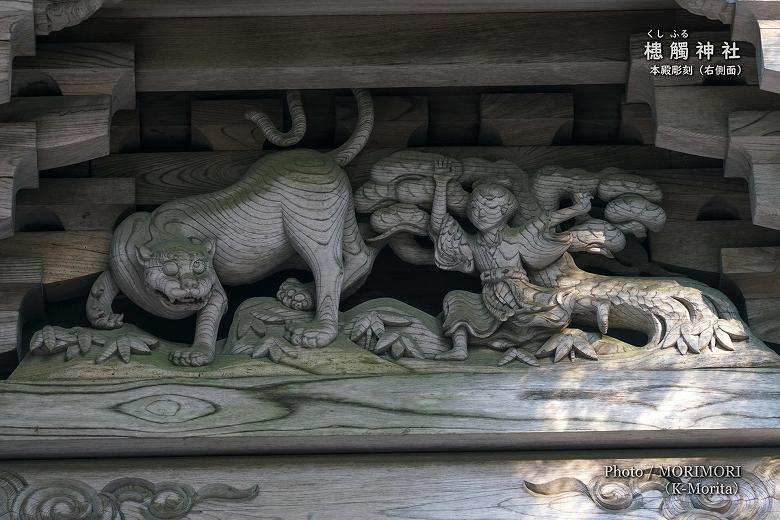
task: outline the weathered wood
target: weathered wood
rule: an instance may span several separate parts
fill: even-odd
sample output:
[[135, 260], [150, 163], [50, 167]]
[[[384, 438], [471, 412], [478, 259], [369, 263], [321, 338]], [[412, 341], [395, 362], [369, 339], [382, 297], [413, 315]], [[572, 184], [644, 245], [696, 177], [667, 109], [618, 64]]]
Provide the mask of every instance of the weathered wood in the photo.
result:
[[749, 323], [758, 336], [765, 341], [780, 344], [780, 247], [765, 247], [763, 248], [727, 248], [721, 250], [721, 268], [724, 290], [734, 295], [735, 299], [744, 301]]
[[135, 208], [135, 187], [133, 179], [120, 178], [88, 179], [81, 178], [71, 179], [46, 178], [40, 180], [39, 189], [21, 191], [17, 198], [16, 227], [21, 230], [30, 229], [61, 228], [67, 231], [80, 231], [97, 230], [112, 231], [122, 216], [131, 213]]
[[31, 121], [37, 123], [37, 136], [38, 168], [42, 170], [80, 162], [109, 154], [109, 134], [111, 114], [111, 97], [103, 94], [93, 96], [54, 96], [14, 98], [13, 102], [0, 106], [0, 122], [26, 122]]
[[282, 127], [283, 117], [283, 108], [281, 99], [248, 100], [197, 100], [192, 102], [191, 123], [191, 145], [197, 149], [221, 151], [262, 149], [265, 139], [261, 131], [251, 122], [244, 118], [245, 113], [250, 110], [258, 110], [268, 114], [277, 127]]
[[747, 183], [740, 179], [728, 179], [723, 177], [723, 169], [671, 169], [669, 170], [640, 170], [636, 173], [656, 181], [663, 194], [663, 207], [668, 219], [674, 221], [718, 220], [734, 219], [739, 220], [750, 220], [751, 212]]
[[[370, 148], [381, 148], [415, 146], [427, 145], [428, 139], [428, 98], [424, 96], [373, 96], [375, 111], [374, 125], [370, 139], [366, 146]], [[357, 119], [357, 108], [353, 97], [337, 97], [335, 109], [335, 142], [339, 145], [347, 140], [355, 127]]]
[[57, 90], [52, 94], [73, 95], [109, 95], [112, 99], [111, 107], [112, 113], [121, 110], [129, 110], [135, 108], [135, 97], [134, 48], [130, 43], [105, 43], [47, 44], [37, 45], [36, 56], [16, 59], [14, 63], [13, 96], [24, 96], [29, 89], [47, 87]]
[[776, 134], [780, 127], [780, 112], [765, 112], [736, 112], [729, 115], [729, 144], [725, 169], [726, 175], [744, 177], [749, 182], [752, 208], [752, 219], [755, 224], [780, 230], [780, 153], [778, 149], [780, 139]]
[[507, 146], [568, 144], [571, 140], [574, 122], [574, 101], [572, 93], [554, 93], [500, 94], [483, 94], [480, 98], [480, 120], [479, 145]]
[[182, 90], [253, 90], [303, 88], [314, 89], [322, 88], [522, 85], [617, 84], [626, 82], [629, 36], [656, 26], [686, 26], [690, 31], [710, 27], [713, 22], [681, 11], [629, 11], [596, 13], [450, 14], [408, 16], [356, 17], [346, 16], [136, 19], [92, 19], [72, 29], [55, 34], [52, 41], [115, 41], [118, 34], [136, 43], [137, 89], [142, 92]]
[[729, 132], [728, 128], [729, 114], [736, 111], [767, 110], [780, 110], [780, 96], [749, 86], [681, 86], [655, 88], [655, 99], [657, 130], [655, 144], [659, 147], [691, 154], [717, 158], [725, 158], [728, 150]]
[[740, 0], [736, 5], [732, 28], [733, 39], [745, 40], [751, 42], [756, 49], [759, 84], [762, 89], [773, 92], [780, 92], [780, 21], [780, 3], [776, 0]]
[[[262, 151], [226, 152], [139, 153], [108, 156], [92, 161], [92, 175], [99, 177], [136, 177], [137, 204], [141, 206], [153, 206], [175, 198], [214, 191], [230, 184], [242, 176], [251, 164], [263, 155]], [[480, 157], [490, 160], [507, 159], [526, 169], [534, 169], [553, 164], [565, 167], [580, 167], [593, 170], [615, 167], [630, 169], [704, 168], [719, 166], [717, 161], [680, 154], [647, 146], [531, 146], [524, 147], [427, 147], [419, 150], [443, 153], [457, 157]], [[356, 187], [368, 180], [370, 169], [376, 162], [394, 153], [399, 149], [375, 149], [362, 152], [347, 168], [352, 185]]]
[[[44, 458], [68, 453], [71, 457], [277, 453], [286, 452], [472, 449], [549, 449], [575, 445], [581, 448], [672, 447], [752, 446], [780, 441], [776, 423], [780, 402], [775, 398], [778, 369], [740, 369], [673, 371], [587, 371], [548, 372], [542, 369], [522, 375], [514, 374], [345, 377], [287, 377], [140, 381], [107, 385], [75, 385], [2, 383], [0, 397], [5, 413], [0, 416], [0, 456], [7, 458]], [[170, 404], [168, 413], [160, 414], [148, 406], [152, 403]], [[571, 404], [573, 395], [579, 396], [577, 407]]]
[[225, 17], [252, 16], [358, 15], [421, 14], [455, 13], [570, 11], [674, 9], [678, 6], [671, 0], [497, 0], [490, 1], [452, 0], [397, 1], [390, 3], [379, 0], [366, 0], [346, 3], [338, 0], [305, 0], [287, 1], [281, 0], [265, 1], [260, 5], [250, 0], [228, 0], [215, 4], [207, 0], [172, 0], [162, 3], [152, 0], [123, 0], [117, 4], [105, 7], [96, 13], [96, 17], [120, 18]]
[[620, 121], [620, 108], [624, 94], [624, 84], [607, 86], [579, 85], [574, 87], [574, 142], [581, 144], [612, 144], [618, 140]]
[[655, 119], [650, 106], [645, 103], [632, 103], [622, 102], [620, 112], [620, 121], [619, 138], [621, 143], [630, 144], [645, 144], [650, 145], [654, 144], [656, 131], [655, 124]]
[[720, 250], [726, 248], [775, 246], [780, 243], [780, 232], [757, 226], [748, 221], [729, 220], [720, 222], [716, 220], [693, 222], [669, 220], [661, 232], [650, 234], [651, 259], [655, 262], [678, 268], [713, 273], [720, 272]]
[[14, 230], [14, 212], [16, 193], [21, 189], [38, 187], [37, 155], [36, 150], [36, 123], [9, 123], [0, 125], [0, 239], [10, 236]]
[[190, 143], [191, 125], [190, 121], [193, 92], [166, 92], [164, 93], [141, 93], [138, 97], [139, 107], [141, 142], [144, 148], [157, 149], [187, 149]]
[[0, 258], [0, 272], [2, 272], [2, 281], [0, 281], [0, 353], [16, 352], [21, 338], [21, 328], [31, 317], [43, 315], [42, 278], [42, 264], [39, 259], [19, 257], [21, 258]]
[[[89, 486], [96, 491], [119, 478], [147, 480], [155, 484], [174, 481], [165, 497], [177, 496], [175, 491], [190, 486], [195, 489], [211, 484], [224, 484], [243, 490], [258, 485], [259, 495], [241, 500], [201, 499], [192, 517], [245, 519], [256, 518], [385, 519], [478, 520], [487, 519], [554, 518], [558, 520], [608, 520], [621, 517], [636, 520], [669, 520], [661, 511], [663, 501], [706, 519], [712, 510], [724, 503], [746, 520], [769, 520], [779, 513], [775, 472], [778, 464], [776, 449], [742, 449], [738, 450], [593, 451], [537, 453], [530, 452], [427, 454], [395, 454], [202, 458], [134, 459], [39, 461], [4, 461], [4, 470], [20, 475], [34, 490], [46, 485], [51, 493]], [[651, 486], [665, 480], [648, 475], [650, 468], [691, 467], [742, 467], [741, 476], [722, 479], [724, 483], [736, 481], [742, 490], [715, 506], [701, 499], [694, 504], [687, 496], [672, 498], [663, 490], [640, 492], [644, 480]], [[605, 478], [606, 469], [611, 468], [644, 472], [635, 482], [636, 492], [624, 496], [620, 490], [628, 490], [627, 479]], [[139, 504], [122, 503], [123, 512], [149, 507], [148, 497]], [[589, 488], [593, 483], [613, 483], [611, 487]], [[614, 495], [597, 493], [603, 489], [615, 490]], [[544, 485], [560, 478], [560, 486]], [[754, 474], [762, 484], [749, 479]], [[601, 499], [600, 507], [591, 496]], [[624, 507], [615, 504], [620, 498]]]
[[141, 147], [140, 113], [139, 110], [117, 111], [112, 118], [110, 133], [110, 149], [111, 153], [125, 153], [138, 151]]
[[42, 262], [43, 282], [47, 301], [58, 301], [86, 293], [95, 276], [105, 270], [107, 265], [111, 233], [104, 231], [73, 231], [69, 232], [21, 232], [0, 242], [0, 258], [37, 258]]
[[695, 14], [707, 17], [708, 19], [717, 20], [726, 24], [732, 24], [734, 16], [736, 0], [676, 0], [680, 6]]
[[7, 103], [11, 95], [13, 59], [18, 56], [28, 56], [35, 53], [35, 34], [33, 25], [33, 0], [5, 0], [0, 3], [0, 103]]
[[475, 94], [442, 94], [429, 97], [430, 118], [429, 125], [429, 144], [435, 146], [467, 146], [477, 144], [480, 126], [480, 96]]

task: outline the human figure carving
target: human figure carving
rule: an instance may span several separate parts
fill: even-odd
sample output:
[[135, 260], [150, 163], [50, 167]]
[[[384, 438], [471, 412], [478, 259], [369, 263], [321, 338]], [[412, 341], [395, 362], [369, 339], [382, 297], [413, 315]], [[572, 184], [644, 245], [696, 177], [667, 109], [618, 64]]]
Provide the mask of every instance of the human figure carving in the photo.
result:
[[[148, 213], [135, 213], [119, 225], [112, 240], [109, 269], [96, 280], [87, 303], [87, 315], [94, 328], [111, 329], [122, 327], [123, 317], [113, 312], [111, 302], [121, 292], [150, 313], [170, 319], [181, 319], [197, 313], [195, 339], [191, 349], [174, 352], [170, 357], [173, 364], [195, 366], [210, 364], [214, 358], [218, 327], [228, 302], [223, 285], [250, 284], [284, 268], [307, 265], [315, 277], [310, 286], [291, 279], [280, 288], [279, 300], [298, 310], [317, 310], [312, 323], [287, 323], [286, 338], [294, 344], [309, 348], [326, 346], [337, 336], [340, 293], [356, 289], [368, 275], [377, 251], [364, 243], [355, 219], [350, 184], [343, 168], [366, 144], [373, 124], [373, 108], [369, 93], [355, 88], [359, 117], [356, 129], [346, 143], [330, 153], [301, 149], [272, 153], [256, 162], [242, 179], [220, 191], [171, 201]], [[306, 123], [297, 91], [288, 93], [294, 129], [285, 134], [275, 130], [264, 113], [251, 112], [246, 117], [256, 123], [271, 142], [283, 145], [293, 144], [302, 138]]]
[[[469, 346], [482, 345], [508, 352], [502, 363], [515, 359], [538, 365], [536, 358], [551, 356], [557, 362], [565, 357], [597, 359], [599, 352], [593, 347], [599, 335], [570, 327], [570, 323], [593, 326], [606, 335], [610, 327], [646, 332], [648, 348], [661, 349], [675, 347], [682, 354], [703, 352], [705, 348], [730, 350], [753, 337], [734, 306], [721, 292], [700, 283], [682, 278], [650, 278], [603, 276], [580, 270], [572, 259], [571, 252], [586, 252], [609, 256], [626, 246], [625, 234], [646, 237], [647, 230], [660, 231], [665, 221], [660, 189], [651, 180], [612, 169], [596, 173], [548, 166], [530, 175], [505, 160], [493, 163], [479, 159], [451, 160], [436, 154], [401, 151], [382, 160], [373, 167], [370, 180], [355, 191], [358, 209], [370, 213], [372, 226], [381, 234], [371, 240], [386, 240], [403, 259], [418, 264], [434, 264], [443, 269], [481, 274], [482, 293], [478, 294], [457, 290], [445, 295], [443, 332], [452, 337], [453, 350], [436, 356], [440, 359], [465, 359]], [[603, 219], [591, 216], [591, 199], [597, 197], [604, 202]], [[412, 235], [429, 236], [434, 244], [432, 252], [414, 241]], [[467, 218], [477, 232], [468, 233], [455, 217]], [[470, 194], [463, 186], [472, 185]]]

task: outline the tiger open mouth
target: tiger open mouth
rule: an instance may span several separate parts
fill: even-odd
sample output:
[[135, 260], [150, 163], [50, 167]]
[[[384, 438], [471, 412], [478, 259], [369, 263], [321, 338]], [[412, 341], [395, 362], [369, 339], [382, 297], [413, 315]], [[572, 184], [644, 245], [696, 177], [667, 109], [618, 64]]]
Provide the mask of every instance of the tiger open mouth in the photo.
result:
[[206, 299], [203, 298], [197, 298], [192, 296], [176, 297], [172, 295], [167, 294], [159, 290], [155, 290], [159, 298], [165, 303], [176, 306], [189, 306], [202, 305]]

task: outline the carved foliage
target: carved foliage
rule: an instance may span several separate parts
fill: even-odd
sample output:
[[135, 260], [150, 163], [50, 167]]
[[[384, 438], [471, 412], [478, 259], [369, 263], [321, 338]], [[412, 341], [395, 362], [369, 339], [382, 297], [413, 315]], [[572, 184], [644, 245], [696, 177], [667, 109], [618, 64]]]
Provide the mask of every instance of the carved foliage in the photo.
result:
[[733, 22], [735, 10], [735, 0], [676, 0], [679, 5], [693, 14], [701, 15], [713, 20], [718, 20], [726, 24], [730, 24]]
[[11, 472], [0, 471], [0, 518], [20, 519], [57, 518], [92, 520], [123, 520], [122, 505], [127, 502], [138, 503], [143, 517], [151, 520], [164, 519], [184, 519], [196, 505], [213, 499], [228, 500], [250, 500], [257, 497], [259, 490], [257, 486], [243, 490], [222, 484], [209, 484], [197, 490], [186, 484], [167, 482], [156, 484], [140, 478], [122, 478], [111, 481], [100, 491], [81, 481], [70, 479], [57, 479], [45, 482], [29, 484], [23, 477]]

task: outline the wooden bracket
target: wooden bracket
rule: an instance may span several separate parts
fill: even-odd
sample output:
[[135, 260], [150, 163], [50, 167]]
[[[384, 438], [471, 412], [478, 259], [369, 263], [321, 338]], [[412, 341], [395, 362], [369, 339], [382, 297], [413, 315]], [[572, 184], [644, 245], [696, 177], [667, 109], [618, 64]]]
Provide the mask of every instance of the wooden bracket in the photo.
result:
[[749, 184], [752, 210], [752, 219], [754, 224], [780, 230], [780, 137], [777, 132], [780, 128], [780, 111], [743, 111], [729, 114], [729, 143], [725, 166], [725, 176], [746, 178]]
[[20, 189], [29, 188], [36, 188], [38, 184], [38, 176], [36, 146], [36, 123], [14, 123], [12, 124], [0, 124], [0, 239], [5, 238], [13, 234], [14, 228], [14, 210], [16, 194]]

